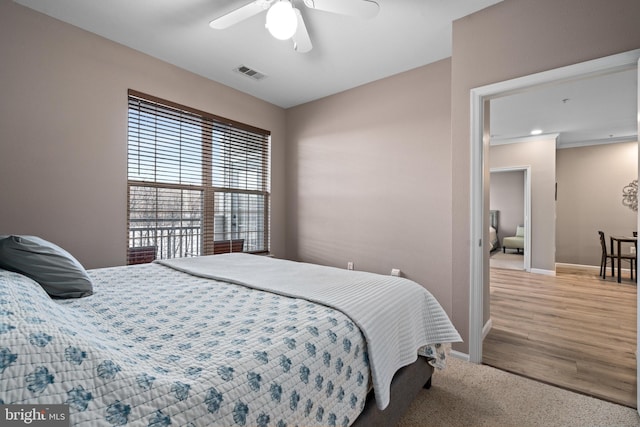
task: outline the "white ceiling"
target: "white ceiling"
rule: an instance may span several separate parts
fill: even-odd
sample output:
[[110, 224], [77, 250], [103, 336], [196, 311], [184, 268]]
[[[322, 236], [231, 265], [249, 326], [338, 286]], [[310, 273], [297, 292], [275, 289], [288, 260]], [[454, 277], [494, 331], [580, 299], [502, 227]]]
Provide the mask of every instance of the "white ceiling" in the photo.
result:
[[[213, 30], [208, 25], [209, 21], [245, 4], [247, 0], [114, 0], [97, 1], [77, 0], [13, 0], [18, 3], [256, 97], [284, 108], [292, 107], [449, 57], [451, 53], [451, 35], [452, 21], [499, 2], [501, 0], [377, 0], [381, 9], [375, 18], [367, 20], [308, 9], [301, 0], [292, 0], [302, 12], [313, 44], [313, 51], [303, 54], [294, 52], [291, 41], [279, 41], [270, 36], [264, 25], [265, 17], [262, 13], [224, 30]], [[546, 88], [494, 100], [491, 104], [491, 131], [497, 140], [526, 136], [535, 127], [546, 133], [560, 133], [559, 143], [571, 144], [577, 141], [610, 141], [636, 138], [637, 82], [635, 71], [631, 71]], [[242, 64], [264, 74], [268, 77], [257, 82], [232, 70]]]
[[[306, 54], [294, 52], [291, 41], [280, 41], [272, 37], [265, 28], [265, 12], [223, 30], [209, 28], [209, 21], [251, 1], [245, 0], [108, 0], [98, 1], [76, 0], [14, 0], [18, 3], [107, 38], [284, 108], [290, 107], [314, 100], [451, 56], [451, 22], [501, 0], [376, 0], [380, 6], [379, 15], [369, 20], [308, 9], [301, 0], [294, 0], [295, 6], [301, 10], [314, 47]], [[267, 75], [267, 79], [257, 82], [232, 70], [240, 65], [244, 65]]]
[[492, 142], [496, 143], [529, 135], [532, 130], [539, 129], [545, 134], [559, 133], [557, 141], [560, 148], [583, 145], [633, 141], [637, 141], [637, 101], [638, 97], [637, 80], [637, 69], [633, 69], [540, 88], [518, 94], [492, 100], [490, 106], [490, 127]]

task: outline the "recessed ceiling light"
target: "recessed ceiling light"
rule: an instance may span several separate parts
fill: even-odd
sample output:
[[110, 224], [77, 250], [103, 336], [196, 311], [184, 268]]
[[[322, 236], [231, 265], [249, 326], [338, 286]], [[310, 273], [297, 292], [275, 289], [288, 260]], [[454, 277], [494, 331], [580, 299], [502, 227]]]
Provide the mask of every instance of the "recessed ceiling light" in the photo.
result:
[[538, 135], [542, 134], [543, 131], [540, 129], [535, 129], [530, 132], [531, 135]]

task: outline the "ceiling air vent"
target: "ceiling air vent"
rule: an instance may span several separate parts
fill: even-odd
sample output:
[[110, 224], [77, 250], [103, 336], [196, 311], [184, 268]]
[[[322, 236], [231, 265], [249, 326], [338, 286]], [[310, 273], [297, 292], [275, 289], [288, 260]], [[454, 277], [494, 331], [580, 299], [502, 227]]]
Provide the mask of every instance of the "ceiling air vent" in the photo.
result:
[[244, 75], [254, 80], [259, 81], [267, 77], [266, 75], [243, 65], [239, 66], [233, 70]]

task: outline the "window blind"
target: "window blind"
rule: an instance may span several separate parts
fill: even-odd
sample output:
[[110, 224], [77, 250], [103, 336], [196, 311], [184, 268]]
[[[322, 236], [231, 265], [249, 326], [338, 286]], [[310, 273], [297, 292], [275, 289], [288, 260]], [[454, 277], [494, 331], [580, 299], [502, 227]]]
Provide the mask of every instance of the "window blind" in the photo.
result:
[[128, 104], [128, 238], [130, 254], [138, 250], [154, 248], [157, 257], [162, 259], [186, 256], [206, 255], [234, 250], [257, 253], [269, 251], [269, 150], [270, 132], [130, 90]]

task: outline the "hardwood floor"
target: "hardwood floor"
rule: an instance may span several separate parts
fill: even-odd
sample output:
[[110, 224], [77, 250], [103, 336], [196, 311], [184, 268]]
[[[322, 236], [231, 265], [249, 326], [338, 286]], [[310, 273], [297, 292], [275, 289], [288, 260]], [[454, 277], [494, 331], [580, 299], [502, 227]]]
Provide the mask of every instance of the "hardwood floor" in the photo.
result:
[[556, 277], [503, 269], [491, 268], [491, 308], [492, 328], [483, 343], [483, 363], [508, 371], [606, 400], [636, 408], [636, 285], [628, 279], [619, 284], [613, 278], [601, 279], [594, 273], [557, 273]]

